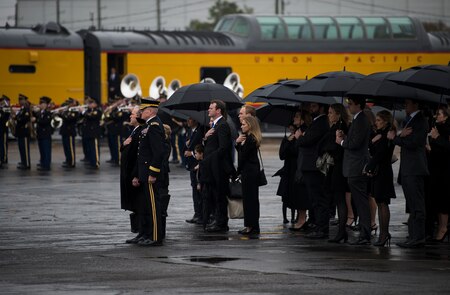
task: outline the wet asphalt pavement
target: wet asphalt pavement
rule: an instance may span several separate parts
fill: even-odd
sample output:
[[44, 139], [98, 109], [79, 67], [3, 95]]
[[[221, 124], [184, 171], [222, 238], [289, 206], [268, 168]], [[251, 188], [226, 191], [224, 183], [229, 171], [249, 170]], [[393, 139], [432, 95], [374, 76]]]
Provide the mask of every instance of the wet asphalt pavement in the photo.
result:
[[[16, 142], [10, 142], [8, 169], [0, 170], [0, 294], [119, 294], [138, 293], [177, 294], [352, 294], [424, 294], [447, 293], [450, 289], [450, 247], [448, 243], [427, 245], [424, 249], [401, 249], [394, 244], [403, 241], [406, 234], [403, 194], [400, 187], [396, 186], [397, 198], [391, 204], [391, 233], [393, 237], [391, 247], [356, 246], [330, 244], [325, 241], [309, 240], [303, 237], [304, 233], [291, 233], [282, 222], [280, 197], [275, 195], [279, 178], [270, 178], [283, 164], [278, 159], [278, 139], [266, 141], [262, 148], [265, 169], [269, 184], [260, 190], [261, 213], [261, 235], [259, 239], [249, 241], [236, 233], [243, 225], [243, 220], [229, 220], [230, 232], [226, 234], [205, 234], [199, 226], [189, 224], [184, 221], [192, 217], [192, 203], [189, 176], [186, 170], [172, 165], [170, 192], [171, 198], [167, 228], [167, 241], [163, 247], [148, 248], [125, 244], [125, 240], [135, 235], [130, 233], [128, 213], [120, 210], [119, 183], [119, 169], [104, 163], [110, 158], [105, 142], [102, 146], [101, 157], [102, 165], [99, 171], [86, 170], [79, 161], [75, 170], [66, 170], [60, 167], [63, 157], [60, 141], [54, 141], [52, 170], [48, 172], [35, 171], [38, 157], [37, 143], [32, 143], [31, 157], [32, 168], [29, 172], [15, 169], [19, 157]], [[77, 154], [81, 159], [81, 147], [78, 141]], [[331, 227], [332, 236], [337, 227]]]

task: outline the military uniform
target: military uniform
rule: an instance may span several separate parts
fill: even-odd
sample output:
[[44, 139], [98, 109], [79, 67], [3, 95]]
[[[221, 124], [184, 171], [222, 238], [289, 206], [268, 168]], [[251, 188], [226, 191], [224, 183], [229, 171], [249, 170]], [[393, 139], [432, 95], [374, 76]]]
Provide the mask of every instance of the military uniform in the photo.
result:
[[[31, 113], [28, 104], [26, 104], [21, 106], [20, 110], [17, 113], [15, 117], [16, 123], [16, 130], [15, 135], [17, 138], [21, 162], [17, 166], [18, 169], [30, 169], [31, 164], [30, 159], [30, 139], [31, 135], [30, 131], [31, 117]], [[20, 93], [19, 100], [27, 100], [28, 98]]]
[[[143, 188], [144, 194], [139, 197], [140, 221], [140, 234], [143, 238], [142, 242], [139, 242], [140, 245], [161, 245], [163, 237], [163, 229], [161, 221], [162, 215], [162, 206], [161, 197], [159, 193], [159, 189], [162, 183], [161, 173], [164, 157], [164, 129], [161, 120], [156, 116], [148, 119], [145, 126], [141, 129], [138, 151], [138, 176], [140, 184]], [[149, 176], [156, 177], [156, 183], [148, 183]], [[142, 106], [147, 101], [142, 98]], [[151, 104], [152, 108], [155, 105]]]
[[106, 122], [106, 127], [109, 147], [111, 156], [110, 163], [118, 165], [120, 162], [120, 153], [119, 148], [122, 141], [121, 134], [121, 130], [123, 125], [124, 119], [124, 115], [123, 111], [119, 110], [116, 108], [111, 111], [108, 120], [110, 121]]
[[[53, 128], [51, 127], [52, 113], [46, 108], [42, 110], [35, 114], [36, 120], [36, 132], [38, 144], [40, 155], [40, 164], [37, 170], [50, 170], [51, 158], [51, 152], [52, 138]], [[48, 105], [50, 103], [51, 99], [47, 97], [43, 97], [40, 99], [40, 103], [44, 103]]]
[[[10, 117], [10, 112], [8, 108], [6, 108], [2, 107], [1, 109], [0, 107], [0, 167], [4, 166], [2, 165], [8, 163], [8, 129], [7, 125], [6, 125]], [[3, 95], [3, 96], [4, 97], [0, 98], [1, 101], [6, 100], [10, 101], [9, 100], [9, 98]]]
[[99, 140], [101, 133], [100, 120], [102, 116], [102, 113], [100, 109], [96, 107], [97, 108], [90, 108], [84, 113], [83, 128], [83, 138], [85, 141], [86, 156], [89, 164], [91, 168], [99, 168], [100, 164], [100, 159]]
[[63, 164], [63, 167], [68, 168], [75, 168], [75, 146], [76, 128], [77, 122], [81, 114], [77, 111], [72, 111], [68, 109], [61, 114], [61, 117], [63, 121], [62, 125], [59, 132], [62, 137], [62, 142], [65, 156], [66, 160]]

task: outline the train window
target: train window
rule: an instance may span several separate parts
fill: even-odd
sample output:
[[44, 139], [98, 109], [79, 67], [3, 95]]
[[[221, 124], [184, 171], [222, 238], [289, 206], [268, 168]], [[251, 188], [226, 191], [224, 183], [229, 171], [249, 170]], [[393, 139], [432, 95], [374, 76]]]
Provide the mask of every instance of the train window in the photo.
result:
[[287, 26], [288, 34], [288, 38], [291, 39], [312, 39], [312, 29], [309, 23], [305, 17], [284, 17], [284, 20]]
[[235, 19], [236, 18], [223, 18], [216, 26], [214, 30], [214, 31], [221, 32], [228, 32], [230, 31], [232, 26]]
[[361, 18], [365, 26], [366, 30], [367, 38], [370, 39], [386, 39], [390, 38], [390, 32], [389, 27], [385, 19], [381, 17], [363, 17]]
[[414, 39], [416, 36], [414, 26], [410, 18], [406, 17], [388, 17], [387, 19], [391, 26], [393, 37], [393, 38], [400, 39]]
[[261, 38], [265, 40], [281, 39], [285, 38], [286, 34], [285, 30], [284, 25], [279, 17], [264, 17], [260, 16], [262, 17], [256, 17], [257, 20], [259, 24], [261, 32]]
[[36, 72], [36, 67], [32, 65], [10, 65], [9, 68], [9, 72], [12, 73], [18, 73], [31, 74]]
[[338, 34], [337, 27], [335, 23], [332, 18], [328, 17], [311, 17], [310, 19], [313, 26], [315, 39], [339, 39]]
[[247, 20], [240, 18], [236, 20], [236, 21], [234, 24], [231, 32], [240, 36], [247, 37], [249, 34], [250, 30], [250, 26]]
[[364, 34], [363, 30], [362, 25], [358, 18], [354, 17], [336, 17], [336, 20], [339, 26], [341, 37], [343, 39], [362, 39], [364, 38]]

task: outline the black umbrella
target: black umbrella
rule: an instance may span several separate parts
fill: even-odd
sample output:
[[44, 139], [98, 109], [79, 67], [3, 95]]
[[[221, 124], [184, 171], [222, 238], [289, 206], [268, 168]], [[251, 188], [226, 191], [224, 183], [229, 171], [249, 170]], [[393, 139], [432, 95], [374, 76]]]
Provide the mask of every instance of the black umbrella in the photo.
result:
[[402, 84], [434, 92], [440, 94], [450, 94], [450, 66], [434, 65], [422, 65], [420, 66], [416, 66], [394, 74], [388, 78], [389, 80]]
[[195, 83], [197, 84], [192, 84], [182, 87], [175, 91], [167, 102], [164, 103], [164, 107], [171, 109], [196, 110], [197, 111], [208, 110], [211, 100], [217, 99], [222, 100], [226, 105], [227, 109], [235, 109], [241, 107], [243, 104], [239, 96], [234, 92], [228, 88], [220, 84], [206, 83]]
[[257, 89], [248, 95], [246, 97], [242, 102], [257, 103], [270, 103], [274, 104], [285, 103], [289, 103], [293, 100], [295, 100], [295, 96], [294, 91], [300, 86], [306, 82], [306, 80], [285, 80], [263, 86]]
[[299, 106], [294, 104], [268, 104], [261, 107], [256, 110], [256, 116], [263, 122], [282, 126], [287, 127], [292, 123], [295, 113], [299, 110]]
[[329, 72], [318, 75], [304, 83], [295, 93], [303, 95], [307, 94], [312, 95], [330, 96], [343, 97], [345, 93], [351, 89], [355, 84], [365, 77], [364, 75], [355, 72], [341, 71], [335, 72]]
[[403, 108], [403, 103], [405, 99], [411, 99], [434, 104], [440, 104], [440, 95], [420, 89], [404, 85], [400, 85], [395, 82], [391, 81], [391, 77], [399, 73], [397, 72], [379, 72], [367, 76], [350, 89], [345, 95], [349, 97], [363, 97], [377, 104], [385, 106], [389, 108], [394, 108], [399, 109]]

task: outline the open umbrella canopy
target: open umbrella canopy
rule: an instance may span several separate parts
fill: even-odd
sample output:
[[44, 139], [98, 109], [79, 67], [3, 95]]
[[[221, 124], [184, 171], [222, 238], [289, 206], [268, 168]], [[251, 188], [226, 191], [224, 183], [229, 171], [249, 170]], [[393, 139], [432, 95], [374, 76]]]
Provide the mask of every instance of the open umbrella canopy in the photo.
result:
[[402, 108], [404, 100], [408, 98], [432, 104], [439, 104], [441, 99], [440, 95], [428, 91], [404, 85], [397, 84], [396, 82], [391, 81], [391, 77], [399, 73], [397, 72], [379, 72], [367, 76], [361, 80], [344, 95], [350, 97], [363, 97], [369, 99], [369, 101], [391, 108]]
[[275, 104], [284, 103], [288, 103], [295, 99], [294, 91], [299, 87], [307, 81], [305, 80], [285, 80], [263, 86], [257, 89], [248, 95], [243, 101], [251, 103], [270, 103]]
[[222, 100], [226, 105], [227, 109], [235, 109], [241, 107], [243, 104], [239, 96], [234, 92], [228, 88], [220, 84], [206, 83], [195, 83], [182, 87], [175, 91], [167, 102], [165, 102], [163, 106], [169, 109], [173, 109], [194, 110], [198, 111], [207, 110], [212, 100], [217, 99]]
[[305, 82], [299, 89], [295, 91], [295, 94], [305, 95], [306, 94], [312, 95], [331, 96], [343, 97], [344, 94], [348, 91], [358, 82], [366, 76], [359, 73], [354, 72], [342, 71], [338, 71], [334, 72], [329, 72], [318, 75], [311, 79]]
[[299, 106], [294, 104], [269, 104], [262, 106], [256, 110], [256, 116], [263, 122], [277, 125], [287, 127], [292, 123], [295, 113], [299, 110]]
[[434, 92], [440, 94], [450, 94], [450, 66], [434, 65], [422, 65], [420, 66], [416, 66], [394, 74], [388, 79], [401, 84], [402, 84]]

